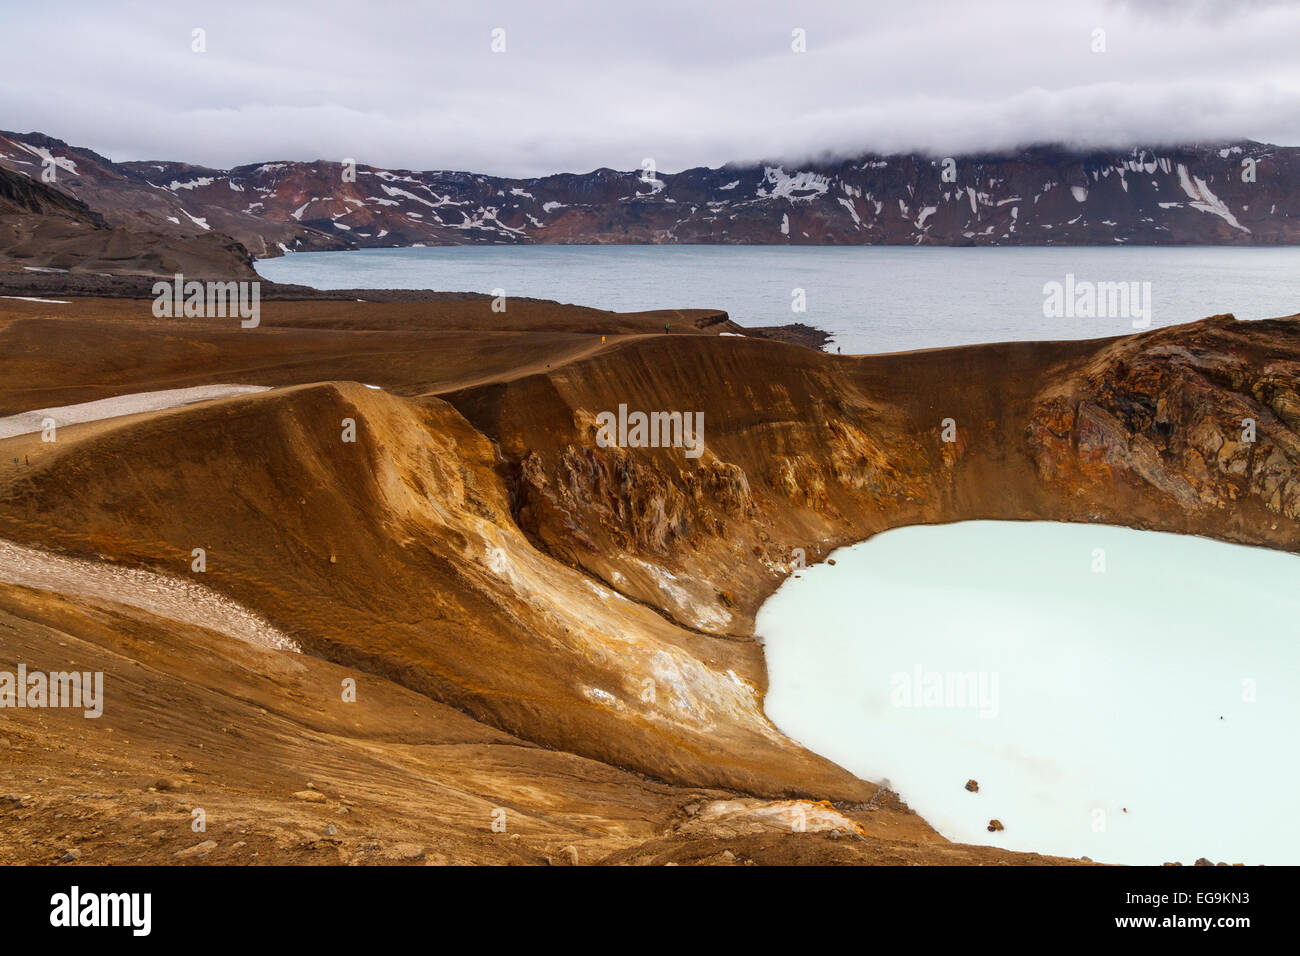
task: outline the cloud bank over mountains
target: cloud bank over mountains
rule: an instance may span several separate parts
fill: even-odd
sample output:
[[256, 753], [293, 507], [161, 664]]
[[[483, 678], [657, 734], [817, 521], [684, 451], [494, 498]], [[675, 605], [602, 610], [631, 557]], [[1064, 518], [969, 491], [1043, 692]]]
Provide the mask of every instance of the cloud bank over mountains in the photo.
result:
[[[1287, 145], [1300, 144], [1300, 61], [1293, 48], [1300, 31], [1300, 3], [1083, 0], [1049, 4], [1031, 0], [932, 0], [903, 4], [842, 0], [796, 5], [768, 0], [607, 5], [596, 0], [367, 4], [329, 0], [289, 8], [232, 0], [217, 7], [188, 1], [168, 5], [77, 3], [31, 6], [10, 12], [0, 45], [8, 76], [0, 95], [0, 127], [41, 130], [121, 160], [167, 158], [220, 167], [273, 159], [343, 159], [397, 168], [456, 169], [515, 176], [640, 166], [648, 157], [664, 172], [734, 161], [914, 150], [943, 155], [1045, 142], [1105, 147], [1251, 138]], [[63, 56], [49, 63], [49, 38], [56, 37]], [[198, 29], [206, 52], [194, 52]]]

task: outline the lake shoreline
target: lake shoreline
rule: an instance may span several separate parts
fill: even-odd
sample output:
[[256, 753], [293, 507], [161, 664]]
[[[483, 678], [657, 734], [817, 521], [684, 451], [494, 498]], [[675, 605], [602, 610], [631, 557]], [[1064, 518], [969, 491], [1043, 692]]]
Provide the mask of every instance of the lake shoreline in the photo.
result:
[[270, 279], [319, 287], [469, 289], [502, 297], [503, 304], [526, 296], [622, 311], [644, 311], [679, 303], [716, 308], [747, 328], [784, 327], [798, 322], [827, 332], [830, 351], [862, 355], [1002, 342], [1101, 338], [1191, 322], [1210, 314], [1230, 312], [1244, 321], [1288, 315], [1300, 310], [1300, 291], [1291, 277], [1300, 273], [1300, 247], [980, 247], [816, 246], [548, 245], [515, 247], [454, 246], [299, 253], [256, 263], [260, 273]]

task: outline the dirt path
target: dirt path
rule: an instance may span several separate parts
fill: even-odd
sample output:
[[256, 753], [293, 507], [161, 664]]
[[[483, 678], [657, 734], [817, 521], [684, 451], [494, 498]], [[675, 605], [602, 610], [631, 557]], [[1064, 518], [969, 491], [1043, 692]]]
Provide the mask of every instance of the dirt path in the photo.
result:
[[486, 374], [476, 375], [440, 382], [436, 388], [423, 392], [421, 396], [443, 396], [449, 393], [486, 385], [507, 383], [528, 376], [557, 370], [568, 365], [623, 345], [652, 337], [640, 334], [609, 335], [609, 341], [591, 336], [589, 341], [578, 343], [532, 361], [516, 364], [507, 370], [494, 370]]
[[297, 643], [264, 620], [231, 600], [199, 584], [142, 570], [64, 557], [23, 547], [0, 539], [0, 582], [81, 597], [113, 602], [146, 611], [159, 617], [208, 629], [257, 646], [294, 652], [301, 650]]

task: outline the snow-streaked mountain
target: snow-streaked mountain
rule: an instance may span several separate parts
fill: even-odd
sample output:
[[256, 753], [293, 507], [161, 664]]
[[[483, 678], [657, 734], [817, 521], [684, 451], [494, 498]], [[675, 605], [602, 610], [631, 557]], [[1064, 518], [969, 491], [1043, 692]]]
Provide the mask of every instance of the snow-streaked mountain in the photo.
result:
[[1300, 149], [1248, 142], [1121, 152], [1076, 152], [1043, 146], [1011, 154], [935, 158], [909, 154], [796, 164], [772, 163], [692, 169], [673, 174], [600, 170], [530, 179], [512, 179], [460, 172], [392, 170], [330, 162], [273, 162], [220, 170], [167, 161], [118, 163], [39, 134], [0, 134], [0, 165], [35, 176], [54, 165], [55, 186], [77, 197], [115, 226], [140, 225], [185, 236], [213, 230], [236, 237], [257, 257], [309, 249], [486, 243], [753, 243], [780, 244], [1240, 244], [1300, 242]]

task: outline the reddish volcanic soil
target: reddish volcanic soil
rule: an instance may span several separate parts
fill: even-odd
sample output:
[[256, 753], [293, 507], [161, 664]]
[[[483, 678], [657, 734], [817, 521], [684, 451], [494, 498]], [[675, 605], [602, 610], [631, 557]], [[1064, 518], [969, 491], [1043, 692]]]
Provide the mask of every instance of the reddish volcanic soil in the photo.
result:
[[[1038, 518], [1132, 524], [1300, 551], [1300, 318], [1240, 324], [1226, 317], [1114, 340], [986, 346], [872, 357], [831, 356], [792, 345], [715, 333], [736, 328], [708, 310], [622, 315], [536, 302], [512, 302], [504, 316], [478, 298], [415, 302], [265, 301], [258, 329], [239, 329], [238, 320], [154, 320], [147, 300], [74, 299], [64, 306], [0, 299], [0, 416], [139, 392], [218, 384], [269, 386], [267, 391], [58, 428], [55, 442], [34, 433], [0, 440], [0, 539], [48, 553], [39, 589], [26, 552], [0, 548], [0, 669], [103, 671], [106, 702], [99, 720], [68, 710], [7, 710], [0, 731], [0, 850], [11, 862], [424, 863], [1076, 863], [946, 842], [896, 798], [787, 740], [762, 715], [765, 672], [752, 617], [802, 547], [810, 559], [891, 526], [972, 518]], [[677, 448], [599, 448], [595, 416], [619, 406], [703, 412], [705, 453], [690, 460]], [[244, 611], [299, 645], [301, 653], [266, 648], [231, 622]], [[1240, 418], [1257, 420], [1257, 441], [1241, 443]], [[942, 419], [956, 420], [958, 442], [941, 441]], [[120, 592], [91, 588], [89, 580], [123, 580]], [[194, 810], [204, 810], [206, 832], [191, 829]]]

